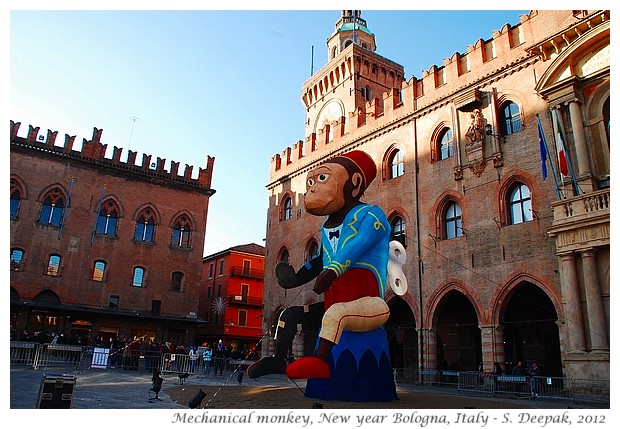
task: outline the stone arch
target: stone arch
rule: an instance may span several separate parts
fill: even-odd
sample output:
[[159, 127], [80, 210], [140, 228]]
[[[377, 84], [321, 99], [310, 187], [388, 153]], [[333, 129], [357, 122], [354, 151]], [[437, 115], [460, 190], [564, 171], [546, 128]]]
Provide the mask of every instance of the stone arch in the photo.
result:
[[195, 218], [188, 210], [183, 209], [178, 211], [170, 217], [168, 226], [172, 228], [176, 225], [177, 220], [182, 216], [186, 216], [189, 220], [189, 225], [192, 231], [195, 231], [198, 225]]
[[28, 188], [24, 182], [19, 175], [15, 174], [11, 174], [10, 178], [11, 184], [11, 194], [13, 191], [14, 187], [16, 187], [18, 191], [19, 189], [20, 195], [20, 199], [24, 200], [28, 198]]
[[475, 290], [465, 285], [464, 283], [457, 279], [452, 279], [443, 286], [436, 289], [429, 298], [427, 303], [427, 307], [424, 313], [424, 326], [430, 327], [435, 325], [435, 318], [439, 307], [443, 298], [451, 291], [457, 291], [463, 294], [472, 304], [476, 313], [477, 317], [480, 322], [486, 322], [484, 316], [484, 312], [481, 312], [483, 305], [479, 296], [475, 291]]
[[[120, 199], [114, 194], [107, 194], [109, 195], [105, 195], [102, 201], [102, 204], [105, 204], [107, 201], [112, 200], [118, 209], [119, 211], [118, 216], [119, 218], [123, 218], [125, 217], [125, 213], [126, 211]], [[95, 206], [94, 210], [97, 214], [98, 212], [100, 207], [99, 206]]]
[[452, 370], [473, 371], [478, 370], [483, 354], [482, 348], [481, 313], [481, 303], [474, 291], [454, 281], [447, 284], [433, 296], [427, 311], [427, 320], [432, 322], [424, 325], [430, 328], [426, 340], [425, 353], [427, 365], [442, 370]]
[[452, 139], [453, 149], [456, 153], [456, 130], [455, 130], [451, 120], [440, 120], [432, 129], [431, 134], [429, 138], [429, 145], [430, 163], [440, 161], [440, 147], [441, 140], [448, 129], [452, 132]]
[[445, 235], [443, 225], [444, 215], [446, 211], [447, 207], [450, 202], [454, 202], [458, 203], [461, 209], [461, 219], [463, 224], [466, 224], [467, 214], [467, 204], [465, 198], [459, 192], [448, 190], [442, 193], [437, 199], [431, 210], [428, 214], [429, 218], [429, 225], [435, 225], [435, 237], [441, 239], [445, 239]]
[[497, 289], [492, 299], [490, 319], [489, 322], [498, 326], [501, 322], [501, 314], [507, 304], [507, 302], [514, 289], [525, 282], [530, 283], [540, 288], [549, 298], [552, 302], [559, 320], [564, 319], [564, 313], [561, 296], [555, 290], [548, 285], [554, 284], [548, 279], [542, 280], [535, 276], [523, 271], [515, 273], [507, 279], [500, 283], [504, 285]]
[[68, 191], [63, 185], [59, 183], [56, 183], [54, 184], [49, 185], [42, 190], [37, 197], [37, 201], [39, 202], [43, 202], [47, 196], [49, 194], [57, 188], [60, 192], [66, 204], [67, 200]]
[[496, 196], [495, 200], [497, 204], [498, 217], [502, 226], [509, 225], [509, 216], [507, 204], [508, 194], [516, 183], [522, 183], [528, 187], [530, 191], [532, 204], [532, 209], [536, 214], [536, 208], [543, 206], [540, 202], [541, 196], [545, 193], [540, 190], [539, 184], [535, 177], [529, 172], [522, 170], [516, 170], [504, 176], [496, 188]]
[[139, 215], [141, 215], [143, 211], [149, 209], [151, 210], [155, 220], [156, 225], [160, 225], [161, 223], [161, 215], [158, 209], [153, 204], [149, 203], [145, 203], [138, 207], [134, 212], [132, 216], [132, 220], [137, 220]]

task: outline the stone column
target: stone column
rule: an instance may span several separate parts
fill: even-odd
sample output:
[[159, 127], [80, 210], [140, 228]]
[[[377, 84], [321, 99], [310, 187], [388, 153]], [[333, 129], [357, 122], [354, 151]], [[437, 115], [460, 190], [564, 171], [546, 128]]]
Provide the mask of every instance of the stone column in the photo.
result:
[[437, 356], [437, 338], [436, 331], [431, 328], [429, 329], [421, 329], [419, 334], [422, 342], [423, 342], [423, 353], [421, 357], [420, 363], [424, 369], [438, 369]]
[[577, 165], [578, 169], [576, 173], [578, 177], [586, 175], [590, 175], [591, 171], [586, 139], [580, 108], [578, 101], [575, 99], [568, 102], [568, 106], [575, 145], [577, 160]]
[[495, 328], [491, 325], [484, 326], [479, 326], [481, 333], [482, 356], [483, 366], [483, 371], [487, 372], [491, 372], [493, 363], [495, 356], [494, 350], [496, 349], [495, 345], [493, 332]]
[[504, 332], [504, 325], [497, 325], [493, 331], [493, 353], [493, 362], [491, 362], [491, 371], [492, 369], [492, 363], [496, 361], [501, 365], [503, 370], [506, 371], [505, 364], [505, 355]]
[[567, 328], [568, 344], [568, 351], [585, 351], [586, 347], [583, 318], [579, 288], [575, 263], [575, 254], [571, 252], [560, 254], [560, 270], [561, 286], [564, 303], [565, 313], [565, 319]]
[[600, 287], [598, 280], [596, 264], [596, 255], [594, 249], [582, 250], [583, 272], [589, 327], [591, 350], [596, 350], [609, 351], [608, 333], [607, 333]]

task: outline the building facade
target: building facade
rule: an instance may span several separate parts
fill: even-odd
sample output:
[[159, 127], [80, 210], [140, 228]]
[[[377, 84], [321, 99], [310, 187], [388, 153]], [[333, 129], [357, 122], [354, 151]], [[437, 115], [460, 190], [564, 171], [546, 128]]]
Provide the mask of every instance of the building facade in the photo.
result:
[[[516, 362], [541, 361], [546, 375], [609, 380], [610, 277], [609, 206], [610, 12], [601, 10], [531, 11], [515, 25], [506, 24], [487, 40], [481, 39], [424, 72], [421, 78], [405, 79], [403, 67], [375, 53], [375, 37], [358, 11], [343, 11], [327, 44], [328, 63], [303, 84], [301, 97], [306, 110], [306, 138], [271, 158], [266, 252], [264, 328], [263, 354], [272, 354], [274, 327], [280, 312], [289, 305], [302, 305], [320, 300], [309, 284], [288, 292], [278, 288], [273, 269], [278, 261], [287, 261], [297, 269], [319, 251], [321, 219], [307, 214], [303, 205], [307, 172], [330, 157], [358, 148], [373, 156], [379, 173], [362, 200], [382, 207], [391, 221], [393, 238], [402, 242], [407, 250], [408, 293], [402, 297], [386, 296], [392, 314], [386, 325], [394, 367], [406, 372], [421, 369], [488, 370], [498, 361], [508, 372]], [[311, 354], [317, 333], [302, 332], [296, 339], [294, 355]], [[540, 149], [546, 147], [545, 174]]]
[[265, 247], [252, 243], [233, 247], [203, 258], [199, 314], [206, 322], [201, 328], [197, 337], [198, 343], [212, 345], [221, 340], [231, 351], [235, 349], [241, 353], [261, 349], [265, 260]]
[[114, 147], [112, 158], [105, 158], [107, 145], [101, 143], [102, 130], [95, 128], [92, 140], [84, 139], [81, 151], [74, 149], [75, 136], [66, 135], [63, 146], [56, 144], [56, 132], [39, 133], [40, 128], [30, 126], [24, 136], [19, 135], [20, 123], [11, 121], [10, 148], [10, 173], [11, 327], [18, 337], [22, 332], [43, 334], [48, 339], [55, 334], [62, 335], [74, 344], [90, 345], [96, 340], [104, 345], [114, 338], [192, 345], [198, 323], [198, 303], [202, 260], [209, 199], [215, 192], [211, 187], [214, 158], [207, 156], [206, 169], [200, 169], [196, 178], [192, 178], [192, 167], [187, 165], [184, 174], [179, 174], [179, 163], [172, 161], [170, 171], [164, 170], [165, 158], [151, 163], [151, 155], [143, 155], [142, 164], [136, 164], [136, 152], [129, 151], [126, 163], [121, 160], [122, 149]]

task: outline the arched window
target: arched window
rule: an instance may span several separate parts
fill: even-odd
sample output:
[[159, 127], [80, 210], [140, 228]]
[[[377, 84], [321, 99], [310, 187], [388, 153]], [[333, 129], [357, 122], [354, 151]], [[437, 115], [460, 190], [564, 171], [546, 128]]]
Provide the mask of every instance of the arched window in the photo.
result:
[[16, 181], [12, 179], [11, 181], [10, 196], [10, 219], [17, 219], [21, 203], [22, 194], [21, 190]]
[[445, 128], [442, 132], [438, 144], [438, 148], [437, 152], [440, 160], [444, 160], [454, 156], [454, 148], [452, 134], [452, 130], [449, 128]]
[[397, 216], [390, 222], [392, 230], [391, 235], [391, 239], [399, 242], [406, 247], [406, 227], [405, 222], [401, 216]]
[[372, 97], [372, 92], [370, 86], [367, 86], [362, 88], [361, 87], [361, 91], [363, 96], [366, 101], [371, 101]]
[[145, 209], [138, 217], [136, 221], [134, 236], [134, 240], [139, 241], [152, 243], [154, 241], [155, 225], [155, 220], [154, 215], [151, 209]]
[[182, 248], [190, 248], [190, 240], [191, 226], [188, 218], [184, 214], [177, 219], [174, 225], [172, 233], [171, 242], [171, 247]]
[[318, 256], [320, 252], [318, 243], [314, 240], [312, 240], [309, 244], [307, 248], [306, 257], [306, 262], [307, 262], [313, 259]]
[[171, 280], [171, 284], [170, 289], [177, 292], [181, 291], [181, 287], [183, 282], [184, 275], [182, 272], [176, 271], [172, 273]]
[[289, 263], [289, 261], [290, 259], [288, 250], [286, 248], [282, 248], [280, 251], [278, 261], [280, 262], [284, 262]]
[[24, 255], [24, 251], [23, 250], [18, 248], [13, 248], [15, 249], [11, 249], [10, 264], [10, 269], [13, 271], [20, 271], [21, 269]]
[[287, 220], [291, 219], [292, 215], [292, 199], [290, 196], [286, 196], [283, 202], [282, 211], [283, 220]]
[[515, 103], [509, 100], [504, 106], [501, 110], [500, 115], [500, 127], [501, 135], [509, 135], [520, 131], [522, 127], [520, 111], [519, 106]]
[[60, 226], [65, 202], [64, 196], [59, 188], [53, 188], [46, 196], [43, 201], [40, 212], [39, 223], [52, 225], [56, 226]]
[[61, 262], [61, 256], [59, 255], [51, 255], [49, 256], [45, 275], [51, 276], [59, 276], [60, 274]]
[[92, 275], [92, 280], [98, 282], [103, 282], [105, 278], [107, 265], [105, 261], [101, 260], [98, 260], [94, 262], [94, 263]]
[[516, 183], [508, 193], [508, 199], [507, 203], [509, 214], [509, 220], [510, 224], [517, 224], [533, 220], [533, 215], [531, 201], [531, 193], [529, 188], [523, 183]]
[[135, 267], [133, 271], [132, 284], [132, 286], [137, 287], [143, 287], [144, 285], [146, 271], [145, 268], [141, 267]]
[[447, 204], [445, 213], [444, 218], [445, 238], [450, 239], [463, 236], [462, 219], [462, 211], [460, 205], [453, 201]]
[[388, 161], [389, 166], [390, 170], [389, 174], [389, 178], [393, 179], [404, 175], [404, 159], [402, 151], [398, 150], [399, 149], [394, 149], [390, 155]]
[[110, 199], [104, 202], [101, 206], [98, 213], [96, 228], [96, 234], [103, 235], [112, 236], [116, 236], [119, 210], [118, 207], [114, 201]]

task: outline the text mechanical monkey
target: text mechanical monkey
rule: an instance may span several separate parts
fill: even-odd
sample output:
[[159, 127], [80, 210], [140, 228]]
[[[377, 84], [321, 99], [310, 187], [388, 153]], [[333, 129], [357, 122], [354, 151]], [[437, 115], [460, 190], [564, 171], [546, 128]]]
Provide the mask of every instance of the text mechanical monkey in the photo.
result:
[[[276, 331], [276, 351], [274, 356], [264, 357], [248, 368], [248, 375], [253, 378], [272, 373], [284, 373], [290, 378], [330, 378], [330, 371], [327, 359], [333, 346], [338, 343], [343, 330], [366, 332], [380, 327], [387, 321], [390, 312], [384, 297], [388, 280], [388, 262], [391, 228], [383, 210], [377, 206], [360, 202], [361, 197], [376, 175], [375, 162], [364, 152], [355, 150], [328, 160], [308, 173], [304, 203], [307, 213], [318, 216], [328, 216], [322, 227], [322, 245], [321, 254], [301, 267], [297, 272], [288, 263], [279, 263], [276, 267], [276, 276], [281, 287], [288, 289], [300, 286], [315, 279], [313, 291], [324, 296], [323, 302], [287, 308], [281, 313]], [[318, 346], [314, 355], [304, 357], [287, 365], [286, 358], [299, 324], [306, 330], [320, 330]], [[401, 265], [396, 270], [400, 281], [405, 280]]]

